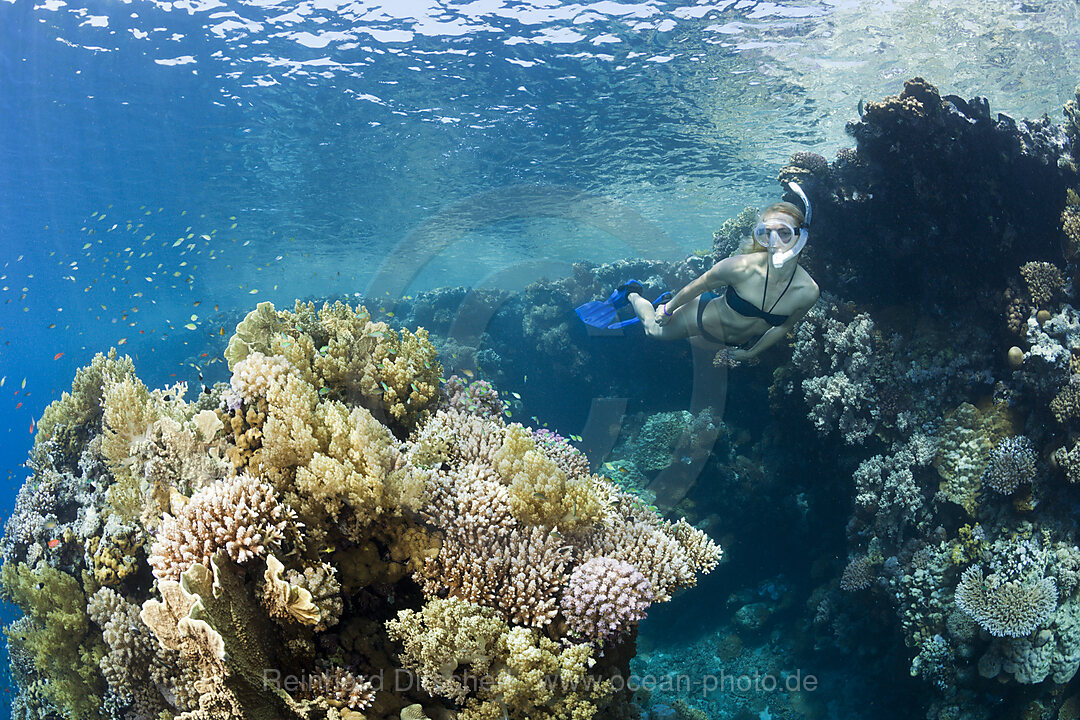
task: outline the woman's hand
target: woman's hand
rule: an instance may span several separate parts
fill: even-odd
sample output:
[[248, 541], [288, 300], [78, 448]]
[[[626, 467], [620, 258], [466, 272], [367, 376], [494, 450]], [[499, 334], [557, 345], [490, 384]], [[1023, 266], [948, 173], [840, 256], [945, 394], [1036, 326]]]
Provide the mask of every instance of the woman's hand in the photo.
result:
[[668, 323], [671, 319], [673, 314], [669, 314], [667, 310], [667, 302], [658, 306], [655, 311], [654, 319], [657, 325], [662, 327]]
[[714, 357], [713, 364], [718, 367], [734, 368], [739, 365], [753, 360], [755, 356], [751, 354], [746, 350], [738, 347], [723, 347]]
[[737, 347], [726, 348], [727, 357], [734, 362], [739, 363], [747, 362], [754, 357], [745, 349]]

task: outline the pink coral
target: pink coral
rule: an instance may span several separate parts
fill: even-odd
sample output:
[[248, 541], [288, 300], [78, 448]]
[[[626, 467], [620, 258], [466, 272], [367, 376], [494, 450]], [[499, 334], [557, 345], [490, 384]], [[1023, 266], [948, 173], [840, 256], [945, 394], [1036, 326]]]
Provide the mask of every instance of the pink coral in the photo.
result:
[[646, 611], [653, 599], [652, 585], [633, 564], [607, 557], [595, 557], [576, 567], [561, 600], [561, 609], [572, 632], [577, 636], [599, 642], [614, 639], [645, 617]]
[[556, 462], [559, 468], [569, 477], [584, 477], [590, 474], [590, 466], [588, 458], [582, 451], [571, 445], [568, 439], [545, 428], [535, 429], [529, 429], [537, 446], [543, 453]]

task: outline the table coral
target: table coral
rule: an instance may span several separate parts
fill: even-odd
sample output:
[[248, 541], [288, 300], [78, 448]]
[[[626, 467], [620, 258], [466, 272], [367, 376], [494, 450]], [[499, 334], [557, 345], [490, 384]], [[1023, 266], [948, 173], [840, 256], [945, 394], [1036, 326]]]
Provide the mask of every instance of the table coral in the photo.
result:
[[992, 635], [1018, 637], [1027, 636], [1046, 622], [1057, 607], [1058, 593], [1053, 578], [1039, 578], [1030, 582], [1003, 579], [995, 573], [985, 577], [981, 566], [973, 565], [964, 572], [955, 591], [955, 600], [958, 606]]

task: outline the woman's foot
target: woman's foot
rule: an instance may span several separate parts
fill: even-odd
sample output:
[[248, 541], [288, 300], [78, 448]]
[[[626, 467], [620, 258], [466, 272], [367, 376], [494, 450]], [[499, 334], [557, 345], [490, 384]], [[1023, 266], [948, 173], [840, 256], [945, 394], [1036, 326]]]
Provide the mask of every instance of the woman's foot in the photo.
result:
[[611, 301], [616, 308], [626, 306], [629, 302], [629, 296], [635, 294], [642, 295], [644, 289], [642, 285], [639, 281], [631, 279], [617, 287], [615, 292], [612, 297]]

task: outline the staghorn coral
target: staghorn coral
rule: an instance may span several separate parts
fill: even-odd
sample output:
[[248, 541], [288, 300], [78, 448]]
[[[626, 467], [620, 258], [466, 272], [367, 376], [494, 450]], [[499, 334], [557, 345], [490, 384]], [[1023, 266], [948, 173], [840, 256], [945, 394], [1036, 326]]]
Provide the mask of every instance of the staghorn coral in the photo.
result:
[[574, 637], [602, 644], [633, 628], [644, 617], [653, 597], [651, 586], [637, 568], [625, 562], [603, 557], [593, 557], [575, 568], [560, 601], [561, 609]]
[[973, 565], [963, 573], [955, 592], [956, 605], [995, 637], [1022, 637], [1030, 634], [1049, 619], [1057, 606], [1058, 592], [1053, 578], [1041, 578], [1033, 582], [1026, 583], [1015, 580], [1004, 580], [995, 573], [985, 577], [981, 565]]
[[992, 451], [982, 479], [982, 484], [1004, 495], [1009, 495], [1022, 483], [1031, 483], [1037, 471], [1035, 453], [1030, 441], [1024, 436], [1006, 437], [998, 443]]
[[233, 560], [242, 563], [263, 554], [283, 540], [294, 515], [291, 508], [281, 504], [271, 486], [247, 473], [236, 477], [224, 479], [197, 492], [176, 516], [166, 514], [156, 540], [152, 546], [149, 561], [158, 580], [175, 580], [196, 562], [206, 565], [219, 549], [224, 549]]

